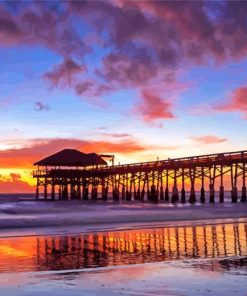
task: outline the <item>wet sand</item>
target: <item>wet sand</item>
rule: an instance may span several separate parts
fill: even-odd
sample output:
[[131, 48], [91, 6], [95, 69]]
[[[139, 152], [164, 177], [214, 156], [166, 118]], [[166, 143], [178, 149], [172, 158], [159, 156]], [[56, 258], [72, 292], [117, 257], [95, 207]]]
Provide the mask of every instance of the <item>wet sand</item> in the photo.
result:
[[131, 230], [127, 231], [116, 231], [89, 233], [69, 235], [55, 235], [11, 237], [0, 238], [0, 294], [12, 296], [17, 295], [23, 296], [36, 295], [76, 295], [107, 295], [196, 295], [200, 296], [217, 295], [247, 295], [246, 279], [247, 275], [247, 223], [226, 223], [197, 226], [192, 224], [186, 226]]
[[187, 263], [183, 265], [156, 263], [141, 265], [104, 269], [85, 271], [86, 272], [78, 271], [58, 273], [57, 272], [45, 273], [29, 273], [1, 274], [0, 281], [0, 291], [2, 295], [15, 296], [23, 296], [36, 295], [40, 296], [47, 295], [59, 296], [64, 295], [79, 296], [92, 296], [101, 295], [105, 296], [116, 295], [130, 295], [151, 296], [155, 295], [170, 296], [174, 295], [181, 296], [232, 295], [247, 295], [246, 278], [246, 272], [230, 272], [203, 270], [199, 270], [193, 267], [191, 263]]

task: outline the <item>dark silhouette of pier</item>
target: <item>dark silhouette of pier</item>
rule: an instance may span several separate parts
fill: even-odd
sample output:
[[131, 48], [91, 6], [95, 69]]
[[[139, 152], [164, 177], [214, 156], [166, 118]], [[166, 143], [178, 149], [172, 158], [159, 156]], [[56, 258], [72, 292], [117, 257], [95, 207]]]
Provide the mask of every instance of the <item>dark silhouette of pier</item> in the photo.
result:
[[[183, 203], [188, 202], [192, 204], [198, 201], [202, 203], [206, 203], [206, 191], [209, 191], [209, 197], [208, 202], [212, 203], [216, 202], [215, 192], [218, 191], [219, 195], [217, 202], [223, 203], [225, 198], [225, 182], [230, 183], [231, 189], [231, 200], [234, 204], [239, 201], [246, 202], [246, 173], [247, 151], [242, 151], [212, 154], [146, 162], [118, 165], [114, 165], [114, 156], [100, 155], [94, 153], [86, 154], [76, 150], [70, 149], [66, 149], [35, 163], [39, 168], [33, 172], [33, 177], [37, 179], [36, 199], [40, 199], [40, 189], [43, 188], [44, 200], [67, 200], [71, 199], [86, 200], [95, 200], [100, 199], [107, 200], [111, 196], [114, 201], [124, 200], [129, 201], [135, 200], [156, 202], [163, 201], [175, 203], [179, 202]], [[199, 196], [196, 196], [195, 184], [200, 184], [200, 191]], [[111, 157], [113, 165], [108, 166], [105, 157]], [[48, 194], [48, 188], [50, 188], [50, 194]], [[216, 189], [216, 180], [218, 185]]]

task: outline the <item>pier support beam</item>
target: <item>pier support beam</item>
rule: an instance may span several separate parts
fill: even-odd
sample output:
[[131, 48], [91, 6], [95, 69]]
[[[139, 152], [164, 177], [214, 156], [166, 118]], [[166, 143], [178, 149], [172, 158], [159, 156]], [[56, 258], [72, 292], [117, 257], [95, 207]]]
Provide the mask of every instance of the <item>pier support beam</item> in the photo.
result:
[[45, 184], [44, 189], [44, 200], [48, 201], [47, 200], [48, 196], [47, 191], [47, 184]]
[[55, 199], [55, 186], [56, 185], [52, 184], [51, 195], [51, 200], [54, 201]]
[[164, 193], [163, 186], [160, 186], [160, 200], [163, 201], [164, 199]]
[[59, 193], [58, 194], [59, 200], [62, 200], [62, 190], [60, 185], [59, 188]]
[[150, 200], [153, 202], [157, 201], [156, 200], [156, 188], [154, 184], [151, 185]]
[[140, 187], [139, 187], [136, 193], [136, 198], [137, 200], [141, 200], [141, 196]]
[[132, 195], [131, 191], [127, 190], [126, 191], [126, 199], [127, 201], [131, 201], [132, 197]]
[[243, 182], [242, 191], [241, 198], [241, 202], [246, 202], [246, 171], [245, 171], [246, 169], [245, 162], [243, 162], [243, 169], [242, 167], [243, 173], [242, 172], [243, 176], [242, 174]]
[[209, 201], [211, 203], [215, 203], [215, 193], [214, 184], [210, 184], [209, 187], [209, 192], [210, 196]]
[[63, 186], [62, 195], [62, 199], [64, 200], [68, 200], [68, 188], [67, 184]]
[[107, 199], [107, 188], [103, 186], [102, 187], [102, 200], [106, 201]]
[[166, 187], [165, 192], [165, 201], [169, 202], [169, 189], [170, 188]]
[[179, 197], [177, 185], [177, 172], [178, 171], [174, 170], [174, 183], [172, 193], [172, 197], [171, 201], [172, 203], [176, 203], [179, 199]]
[[177, 202], [179, 198], [177, 185], [176, 184], [173, 188], [172, 195], [171, 203], [172, 201], [172, 203], [176, 203]]
[[184, 168], [182, 168], [182, 182], [181, 197], [181, 203], [186, 203], [186, 199], [185, 186], [185, 179]]
[[201, 170], [201, 182], [202, 180], [201, 185], [200, 200], [200, 201], [203, 205], [205, 202], [205, 196], [204, 181], [204, 167], [202, 167]]
[[83, 189], [83, 200], [88, 200], [89, 199], [88, 196], [89, 191], [87, 186], [84, 186]]
[[191, 187], [190, 195], [189, 199], [189, 203], [193, 204], [196, 203], [196, 196], [195, 192], [194, 183]]
[[224, 203], [224, 187], [222, 184], [219, 189], [219, 201], [220, 203]]
[[186, 194], [184, 186], [181, 190], [181, 203], [186, 203]]
[[70, 188], [70, 198], [71, 200], [75, 200], [76, 198], [76, 192], [74, 183], [71, 183]]
[[144, 202], [145, 198], [145, 189], [143, 188], [141, 192], [141, 201]]
[[39, 186], [37, 186], [36, 189], [36, 200], [39, 200]]
[[238, 169], [238, 165], [236, 163], [235, 167], [235, 171], [234, 169], [234, 165], [231, 166], [231, 173], [232, 189], [231, 193], [232, 199], [232, 203], [237, 203], [238, 198], [237, 181], [238, 171], [237, 173]]
[[119, 192], [118, 188], [114, 188], [113, 191], [113, 200], [115, 201], [119, 201]]
[[126, 199], [126, 195], [125, 186], [123, 186], [122, 189], [122, 200], [125, 200]]
[[81, 187], [79, 183], [77, 185], [77, 191], [76, 195], [78, 200], [81, 200], [81, 196], [82, 198], [81, 193]]
[[242, 188], [241, 202], [246, 202], [246, 188], [244, 185]]
[[219, 201], [220, 203], [224, 203], [224, 193], [223, 178], [224, 173], [223, 170], [223, 165], [221, 165], [220, 174], [220, 181], [219, 196]]
[[98, 195], [97, 188], [98, 187], [93, 187], [91, 191], [91, 200], [97, 200]]
[[235, 185], [232, 189], [231, 193], [232, 199], [232, 203], [237, 203], [238, 195], [238, 191], [236, 186]]
[[190, 176], [191, 188], [190, 193], [189, 202], [192, 204], [196, 203], [195, 185], [195, 168], [191, 169], [189, 171]]
[[200, 197], [200, 201], [203, 205], [205, 202], [205, 191], [204, 187], [201, 187]]
[[169, 182], [168, 178], [168, 174], [169, 172], [170, 171], [166, 170], [166, 182], [165, 197], [165, 201], [169, 202], [169, 186], [168, 182]]

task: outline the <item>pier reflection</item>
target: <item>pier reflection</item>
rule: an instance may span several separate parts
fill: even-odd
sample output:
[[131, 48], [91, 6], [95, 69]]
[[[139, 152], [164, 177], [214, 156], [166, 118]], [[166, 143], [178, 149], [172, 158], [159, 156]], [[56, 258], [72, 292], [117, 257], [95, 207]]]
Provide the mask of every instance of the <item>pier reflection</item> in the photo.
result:
[[226, 257], [237, 256], [247, 256], [247, 224], [243, 223], [238, 223], [234, 224], [230, 224], [160, 228], [144, 230], [139, 230], [108, 232], [101, 232], [90, 234], [83, 234], [63, 236], [52, 236], [30, 237], [0, 239], [0, 271], [14, 271], [24, 270], [26, 271], [61, 270], [91, 268], [121, 265], [137, 264], [149, 262], [156, 262], [178, 260], [212, 258], [222, 258], [222, 260], [217, 260], [218, 263], [210, 266], [222, 265], [225, 268], [241, 264], [246, 266], [246, 259], [236, 260], [225, 260]]

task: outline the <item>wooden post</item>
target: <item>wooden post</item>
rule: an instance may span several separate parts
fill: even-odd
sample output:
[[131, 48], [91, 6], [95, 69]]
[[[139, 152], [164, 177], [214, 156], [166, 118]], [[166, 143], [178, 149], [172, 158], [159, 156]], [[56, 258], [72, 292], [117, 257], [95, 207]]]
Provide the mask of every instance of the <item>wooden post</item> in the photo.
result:
[[48, 195], [47, 192], [47, 180], [45, 176], [44, 192], [44, 200], [48, 201], [47, 200]]
[[201, 186], [200, 201], [202, 204], [205, 203], [205, 196], [204, 181], [204, 167], [201, 167], [201, 179], [202, 181]]
[[39, 179], [37, 176], [37, 180], [36, 191], [36, 200], [39, 200]]
[[212, 175], [211, 168], [209, 168], [210, 172], [210, 183], [209, 187], [210, 195], [210, 203], [215, 203], [215, 191], [214, 187], [215, 177], [216, 169], [216, 165], [214, 165], [213, 170], [213, 177]]
[[190, 176], [191, 186], [190, 195], [189, 202], [192, 204], [196, 203], [196, 197], [194, 184], [195, 182], [195, 168], [193, 169], [193, 173], [191, 168], [190, 167]]
[[242, 176], [243, 180], [243, 185], [242, 189], [241, 202], [246, 202], [246, 169], [245, 162], [243, 162], [243, 172]]
[[163, 171], [161, 171], [160, 174], [160, 184], [161, 182], [160, 187], [160, 200], [164, 201], [162, 200], [164, 200], [164, 196], [163, 183]]
[[55, 199], [55, 188], [54, 179], [52, 182], [51, 195], [51, 200], [54, 201]]
[[186, 202], [186, 198], [185, 187], [185, 179], [184, 168], [182, 168], [182, 182], [181, 197], [181, 202], [184, 203]]
[[168, 185], [169, 181], [168, 176], [168, 172], [169, 172], [167, 168], [166, 173], [166, 182], [165, 197], [165, 201], [169, 201], [169, 183]]
[[171, 201], [172, 203], [176, 203], [178, 200], [179, 199], [178, 195], [177, 180], [177, 171], [178, 170], [174, 169], [174, 181], [172, 193], [172, 197]]
[[237, 169], [238, 167], [236, 163], [235, 168], [235, 172], [232, 164], [231, 167], [231, 171], [232, 187], [232, 193], [231, 191], [232, 197], [232, 203], [237, 203], [238, 196], [237, 185]]
[[223, 165], [221, 165], [220, 176], [220, 192], [219, 201], [220, 203], [224, 203], [224, 193], [223, 178]]

